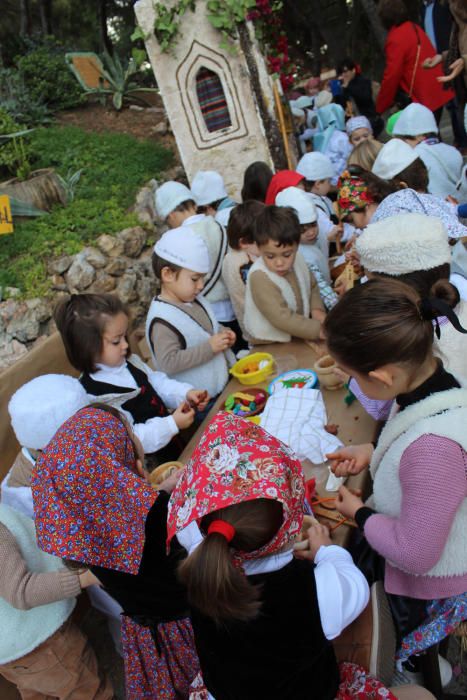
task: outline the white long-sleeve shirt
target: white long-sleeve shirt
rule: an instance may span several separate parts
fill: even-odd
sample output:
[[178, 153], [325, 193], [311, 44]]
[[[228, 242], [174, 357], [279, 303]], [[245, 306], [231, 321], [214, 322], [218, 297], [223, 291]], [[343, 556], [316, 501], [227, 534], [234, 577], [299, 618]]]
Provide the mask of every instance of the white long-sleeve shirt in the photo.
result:
[[[179, 431], [172, 415], [164, 417], [157, 417], [151, 418], [144, 423], [134, 423], [132, 416], [126, 411], [122, 411], [129, 421], [136, 435], [142, 443], [145, 453], [151, 453], [163, 448]], [[150, 383], [165, 404], [167, 408], [174, 409], [186, 399], [187, 392], [194, 388], [190, 384], [177, 381], [169, 378], [165, 373], [153, 370], [138, 359], [137, 367], [145, 372]], [[89, 375], [93, 380], [128, 389], [139, 389], [125, 362], [121, 367], [111, 367], [97, 363], [97, 371]]]

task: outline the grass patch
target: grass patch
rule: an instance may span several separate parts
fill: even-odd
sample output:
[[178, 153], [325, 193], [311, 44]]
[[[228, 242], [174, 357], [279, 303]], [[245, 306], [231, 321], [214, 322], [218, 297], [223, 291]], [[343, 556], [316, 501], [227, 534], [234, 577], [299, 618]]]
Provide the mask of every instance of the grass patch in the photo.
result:
[[51, 290], [46, 275], [46, 265], [49, 258], [63, 254], [73, 254], [94, 241], [103, 233], [112, 234], [137, 223], [136, 216], [125, 212], [133, 204], [137, 190], [150, 179], [172, 164], [172, 152], [151, 142], [138, 141], [130, 135], [113, 133], [103, 134], [85, 132], [77, 127], [54, 127], [37, 129], [31, 136], [32, 149], [39, 154], [39, 160], [33, 164], [37, 168], [54, 167], [64, 178], [68, 172], [83, 169], [76, 191], [74, 200], [66, 207], [58, 206], [48, 215], [16, 224], [14, 234], [0, 236], [0, 285], [19, 287], [23, 297], [43, 296]]

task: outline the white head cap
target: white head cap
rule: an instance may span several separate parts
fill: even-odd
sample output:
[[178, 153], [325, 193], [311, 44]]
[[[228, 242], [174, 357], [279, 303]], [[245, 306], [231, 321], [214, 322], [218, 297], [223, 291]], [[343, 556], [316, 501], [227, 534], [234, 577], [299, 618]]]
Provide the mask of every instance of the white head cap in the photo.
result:
[[165, 219], [177, 206], [186, 201], [196, 199], [188, 187], [176, 181], [169, 181], [159, 186], [155, 193], [155, 207], [158, 215], [161, 219]]
[[373, 130], [370, 122], [367, 117], [363, 115], [360, 115], [355, 117], [350, 118], [346, 123], [346, 130], [349, 137], [356, 129], [364, 128], [369, 129], [372, 134]]
[[294, 101], [294, 106], [301, 109], [307, 108], [311, 108], [312, 107], [314, 102], [314, 98], [310, 96], [304, 95], [303, 95], [299, 97]]
[[333, 98], [332, 93], [327, 90], [321, 90], [316, 96], [314, 105], [316, 109], [327, 105], [331, 103]]
[[334, 177], [336, 173], [333, 165], [330, 159], [325, 155], [317, 151], [304, 154], [298, 163], [296, 170], [299, 174], [303, 175], [306, 180], [313, 181], [321, 180]]
[[20, 387], [13, 395], [8, 405], [11, 423], [17, 439], [21, 446], [33, 449], [44, 449], [61, 425], [75, 413], [89, 403], [89, 399], [84, 388], [77, 379], [67, 375], [50, 374], [37, 377]]
[[288, 187], [280, 192], [276, 197], [275, 202], [276, 206], [289, 207], [294, 209], [298, 216], [300, 224], [306, 224], [315, 223], [317, 220], [317, 215], [315, 206], [310, 196], [301, 189], [294, 187]]
[[433, 113], [428, 108], [421, 104], [415, 103], [410, 103], [401, 113], [397, 120], [393, 129], [393, 136], [416, 136], [424, 134], [437, 133], [439, 130]]
[[204, 242], [198, 234], [189, 226], [183, 226], [166, 231], [154, 246], [154, 253], [165, 260], [183, 268], [202, 274], [209, 272], [210, 266], [209, 255], [208, 250]]
[[446, 229], [440, 219], [433, 217], [415, 213], [407, 213], [389, 217], [376, 223], [368, 225], [356, 242], [356, 249], [360, 257], [361, 264], [367, 271], [383, 273], [390, 275], [400, 275], [423, 270], [428, 270], [451, 261], [451, 256]]
[[217, 171], [198, 171], [194, 177], [191, 184], [191, 189], [199, 206], [204, 206], [222, 199], [227, 198], [227, 194], [222, 176]]
[[406, 143], [400, 139], [394, 138], [385, 144], [378, 154], [372, 168], [372, 172], [383, 179], [390, 180], [401, 172], [418, 158], [417, 152]]

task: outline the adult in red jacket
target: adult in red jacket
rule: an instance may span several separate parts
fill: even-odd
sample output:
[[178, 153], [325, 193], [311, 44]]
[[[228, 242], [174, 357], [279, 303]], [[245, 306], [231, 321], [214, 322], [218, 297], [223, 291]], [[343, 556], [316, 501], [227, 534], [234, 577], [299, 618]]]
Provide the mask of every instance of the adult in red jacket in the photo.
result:
[[379, 94], [376, 103], [376, 111], [380, 114], [393, 105], [396, 99], [397, 91], [401, 90], [408, 95], [413, 102], [419, 102], [435, 112], [438, 119], [441, 115], [442, 107], [454, 97], [452, 90], [444, 88], [436, 79], [443, 75], [441, 66], [437, 66], [429, 71], [423, 68], [423, 62], [428, 58], [433, 56], [433, 47], [427, 35], [419, 25], [409, 21], [408, 12], [403, 0], [381, 0], [378, 9], [381, 20], [388, 32], [385, 47], [386, 64]]

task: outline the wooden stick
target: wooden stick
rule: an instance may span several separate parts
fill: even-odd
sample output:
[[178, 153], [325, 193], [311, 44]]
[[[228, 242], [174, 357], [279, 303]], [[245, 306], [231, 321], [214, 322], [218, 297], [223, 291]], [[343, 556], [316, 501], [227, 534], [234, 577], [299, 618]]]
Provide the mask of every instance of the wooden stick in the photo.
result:
[[276, 109], [278, 116], [281, 134], [287, 159], [288, 169], [292, 169], [292, 163], [287, 133], [285, 123], [282, 104], [280, 98], [278, 87], [276, 81], [274, 81], [273, 86], [273, 91]]

